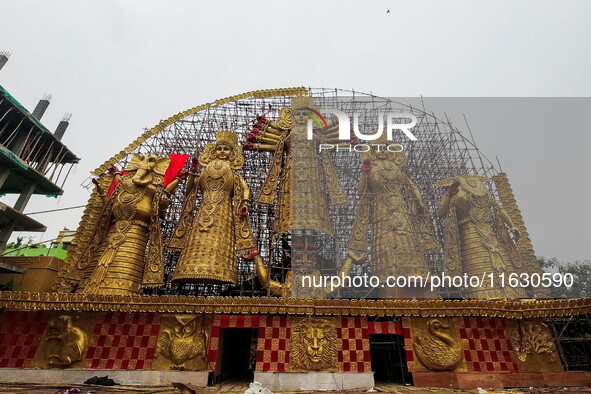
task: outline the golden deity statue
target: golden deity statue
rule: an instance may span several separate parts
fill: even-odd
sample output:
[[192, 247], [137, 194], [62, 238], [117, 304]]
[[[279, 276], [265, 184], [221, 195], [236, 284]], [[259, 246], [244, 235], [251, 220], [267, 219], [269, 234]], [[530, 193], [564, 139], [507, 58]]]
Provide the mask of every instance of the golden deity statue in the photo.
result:
[[[327, 191], [332, 204], [336, 206], [348, 205], [348, 199], [344, 190], [338, 179], [334, 168], [326, 150], [321, 152], [322, 162], [319, 158], [318, 143], [338, 143], [338, 127], [329, 127], [325, 134], [313, 140], [307, 140], [307, 109], [314, 108], [313, 98], [306, 96], [300, 96], [292, 99], [292, 108], [285, 107], [280, 110], [279, 118], [276, 122], [270, 121], [263, 117], [258, 117], [257, 122], [248, 137], [244, 149], [274, 152], [270, 169], [255, 203], [263, 205], [272, 205], [277, 195], [277, 212], [273, 230], [275, 235], [285, 233], [291, 229], [319, 231], [334, 236], [334, 228], [328, 213]], [[292, 171], [292, 164], [295, 160], [300, 165]], [[292, 205], [299, 211], [292, 216]], [[297, 192], [292, 201], [292, 190]]]
[[[128, 294], [141, 293], [143, 288], [163, 286], [164, 280], [160, 218], [169, 204], [168, 195], [173, 192], [183, 176], [181, 172], [163, 188], [164, 176], [171, 162], [171, 157], [161, 158], [153, 154], [134, 154], [126, 170], [120, 173], [113, 167], [97, 180], [93, 180], [96, 186], [86, 210], [75, 240], [66, 260], [66, 270], [61, 273], [57, 289], [69, 291], [68, 285], [78, 285], [77, 292], [96, 294]], [[103, 190], [109, 188], [108, 193]]]
[[312, 98], [307, 96], [292, 98], [292, 148], [291, 152], [293, 165], [292, 174], [292, 229], [324, 233], [330, 236], [334, 236], [334, 226], [329, 214], [329, 203], [336, 207], [349, 205], [348, 198], [340, 182], [327, 150], [323, 150], [319, 153], [319, 143], [338, 144], [338, 125], [331, 123], [324, 132], [316, 130], [312, 139], [308, 139], [307, 135], [308, 111], [314, 108], [314, 102]]
[[[524, 266], [505, 224], [509, 226], [517, 240], [521, 234], [506, 212], [489, 192], [483, 182], [489, 182], [488, 178], [481, 176], [462, 176], [454, 178], [447, 178], [438, 182], [438, 186], [449, 188], [443, 195], [439, 209], [439, 217], [446, 217], [444, 248], [444, 270], [446, 274], [453, 275], [466, 274], [470, 276], [484, 277], [484, 282], [478, 287], [468, 287], [464, 289], [465, 296], [471, 298], [519, 298], [526, 297], [525, 289], [509, 287], [507, 277], [514, 272], [522, 273]], [[501, 287], [497, 275], [505, 273], [505, 288]], [[495, 275], [495, 280], [491, 283], [489, 274]]]
[[[347, 272], [352, 262], [359, 262], [367, 257], [369, 249], [368, 240], [371, 226], [371, 275], [379, 277], [382, 283], [389, 276], [404, 276], [417, 275], [426, 278], [429, 272], [424, 253], [438, 251], [439, 246], [434, 237], [431, 224], [428, 217], [428, 211], [423, 202], [418, 187], [401, 171], [408, 159], [402, 152], [391, 152], [386, 149], [388, 142], [384, 136], [376, 141], [368, 152], [361, 155], [362, 173], [358, 187], [360, 198], [349, 242], [348, 257], [343, 267]], [[404, 297], [406, 293], [400, 288], [394, 295], [387, 286], [381, 293], [387, 297]]]
[[[237, 252], [250, 252], [256, 245], [247, 216], [250, 197], [250, 189], [238, 171], [243, 165], [242, 147], [237, 144], [237, 135], [231, 131], [223, 130], [216, 133], [216, 143], [207, 144], [198, 161], [204, 168], [198, 177], [195, 172], [198, 164], [194, 161], [190, 172], [187, 188], [187, 196], [179, 222], [168, 245], [169, 248], [182, 250], [172, 278], [174, 282], [218, 283], [236, 284], [238, 280]], [[202, 194], [202, 200], [195, 216], [194, 212], [199, 189]]]
[[[247, 137], [246, 150], [268, 151], [274, 153], [268, 173], [255, 203], [262, 205], [271, 205], [276, 202], [276, 213], [272, 231], [275, 237], [287, 233], [291, 230], [299, 230], [297, 234], [292, 234], [292, 259], [300, 262], [305, 260], [310, 267], [316, 267], [316, 251], [317, 243], [313, 240], [320, 232], [334, 237], [334, 228], [329, 212], [327, 195], [333, 205], [338, 206], [348, 205], [348, 198], [337, 176], [331, 160], [326, 151], [318, 154], [318, 143], [338, 143], [338, 128], [333, 124], [318, 138], [311, 140], [306, 139], [307, 131], [308, 111], [314, 107], [314, 100], [308, 96], [300, 96], [292, 99], [291, 108], [285, 107], [280, 110], [279, 117], [275, 123], [262, 116], [258, 117], [252, 131]], [[287, 274], [284, 284], [270, 279], [270, 273], [256, 252], [248, 257], [255, 260], [259, 279], [263, 287], [269, 288], [271, 295], [288, 296], [290, 292], [291, 272]]]

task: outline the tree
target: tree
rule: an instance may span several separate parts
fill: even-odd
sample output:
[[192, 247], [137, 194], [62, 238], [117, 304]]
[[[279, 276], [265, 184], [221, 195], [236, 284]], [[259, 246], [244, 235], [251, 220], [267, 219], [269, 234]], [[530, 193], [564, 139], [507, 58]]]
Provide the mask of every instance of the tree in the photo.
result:
[[15, 242], [10, 242], [6, 244], [5, 249], [5, 250], [14, 249], [20, 249], [23, 244], [23, 242], [24, 238], [19, 236]]
[[36, 243], [33, 237], [26, 237], [27, 241], [25, 243], [25, 237], [21, 237], [19, 236], [15, 242], [10, 242], [6, 244], [4, 249], [0, 255], [12, 255], [19, 252], [20, 250], [25, 249], [39, 248], [40, 244]]
[[[591, 297], [591, 260], [586, 260], [571, 262], [560, 262], [556, 257], [548, 259], [544, 257], [538, 257], [538, 261], [542, 269], [546, 272], [554, 274], [558, 273], [563, 277], [562, 285], [557, 287], [554, 286], [550, 287], [553, 298], [586, 298]], [[572, 286], [568, 287], [564, 285], [564, 279], [566, 274], [572, 275]]]

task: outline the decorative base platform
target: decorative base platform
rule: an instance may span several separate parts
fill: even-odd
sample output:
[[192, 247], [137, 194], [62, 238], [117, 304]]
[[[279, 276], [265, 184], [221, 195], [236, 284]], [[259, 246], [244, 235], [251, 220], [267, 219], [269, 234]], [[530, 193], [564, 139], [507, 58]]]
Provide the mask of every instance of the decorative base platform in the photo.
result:
[[273, 391], [300, 391], [313, 390], [317, 391], [330, 390], [368, 390], [374, 387], [374, 379], [373, 372], [358, 373], [353, 372], [256, 372], [255, 371], [254, 380], [259, 382], [265, 387]]
[[413, 378], [414, 386], [419, 387], [436, 387], [456, 389], [475, 389], [479, 387], [486, 389], [497, 389], [521, 387], [541, 387], [545, 386], [554, 387], [587, 387], [591, 386], [591, 372], [584, 372], [574, 371], [572, 372], [522, 372], [518, 373], [506, 372], [417, 372], [413, 373]]
[[[570, 308], [568, 313], [588, 313], [591, 309], [591, 299], [523, 302], [471, 301], [427, 301], [395, 300], [382, 302], [361, 300], [321, 300], [225, 298], [210, 299], [178, 296], [96, 297], [76, 294], [0, 292], [0, 343], [0, 382], [23, 382], [80, 384], [93, 376], [109, 376], [118, 383], [128, 385], [166, 385], [178, 383], [206, 386], [210, 373], [215, 382], [232, 374], [245, 373], [255, 366], [255, 380], [274, 391], [327, 390], [366, 390], [374, 387], [374, 375], [388, 374], [386, 359], [403, 360], [417, 387], [442, 387], [458, 389], [546, 386], [591, 386], [591, 372], [564, 372], [549, 328], [543, 323], [546, 315], [557, 316], [560, 307]], [[453, 372], [433, 372], [424, 349], [415, 350], [416, 339], [436, 341], [437, 336], [429, 330], [434, 325], [445, 328], [449, 348], [460, 360]], [[324, 342], [320, 360], [311, 359], [306, 347], [307, 335]], [[546, 349], [544, 353], [524, 349]]]
[[180, 383], [203, 387], [207, 386], [209, 373], [208, 371], [174, 371], [122, 370], [100, 369], [36, 369], [2, 368], [0, 371], [0, 382], [7, 383], [32, 382], [39, 383], [80, 384], [94, 376], [102, 377], [108, 375], [115, 383], [125, 385], [168, 385], [174, 383]]

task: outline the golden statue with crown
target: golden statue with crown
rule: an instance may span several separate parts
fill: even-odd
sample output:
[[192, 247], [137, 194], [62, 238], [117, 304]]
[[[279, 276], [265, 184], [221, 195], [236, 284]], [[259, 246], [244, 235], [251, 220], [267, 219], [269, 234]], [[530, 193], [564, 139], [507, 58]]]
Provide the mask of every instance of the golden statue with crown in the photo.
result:
[[[403, 152], [389, 152], [385, 147], [388, 142], [384, 134], [376, 142], [369, 151], [361, 155], [362, 173], [358, 187], [360, 198], [349, 242], [348, 257], [343, 266], [343, 271], [346, 276], [353, 262], [360, 263], [370, 255], [371, 274], [378, 277], [383, 283], [388, 276], [402, 275], [427, 277], [429, 272], [424, 253], [440, 250], [428, 216], [428, 211], [423, 202], [419, 189], [401, 170], [408, 162]], [[428, 293], [414, 292], [404, 289], [384, 287], [379, 295], [385, 298], [412, 296], [426, 297]]]
[[[348, 198], [339, 180], [332, 162], [326, 151], [318, 152], [318, 144], [323, 143], [339, 144], [338, 135], [338, 125], [332, 121], [324, 132], [318, 130], [318, 139], [306, 139], [308, 118], [307, 111], [316, 107], [313, 98], [309, 96], [296, 96], [291, 101], [291, 107], [282, 108], [276, 121], [271, 121], [262, 116], [258, 117], [252, 132], [248, 135], [245, 149], [249, 150], [273, 152], [270, 168], [256, 201], [259, 205], [276, 205], [276, 213], [273, 228], [274, 238], [295, 230], [292, 236], [292, 260], [302, 263], [308, 269], [315, 269], [317, 265], [317, 235], [324, 234], [333, 237], [335, 233], [333, 222], [329, 215], [329, 206], [348, 206]], [[269, 288], [271, 295], [286, 296], [290, 294], [291, 270], [287, 274], [283, 284], [270, 278], [270, 271], [257, 254], [246, 257], [255, 259], [259, 280], [264, 288]]]
[[445, 218], [444, 267], [446, 273], [457, 275], [464, 274], [486, 278], [478, 287], [467, 287], [464, 291], [466, 298], [525, 298], [527, 293], [520, 287], [501, 287], [498, 282], [491, 281], [489, 274], [506, 274], [527, 272], [506, 227], [508, 225], [517, 241], [521, 233], [507, 213], [491, 194], [484, 183], [490, 181], [487, 177], [471, 175], [447, 178], [439, 181], [438, 186], [448, 188], [442, 197], [438, 215]]
[[[182, 250], [172, 278], [172, 282], [218, 283], [236, 284], [238, 280], [237, 252], [250, 252], [256, 245], [247, 216], [250, 197], [250, 189], [238, 171], [244, 164], [241, 145], [237, 145], [238, 136], [232, 131], [223, 130], [216, 133], [216, 143], [207, 144], [198, 159], [198, 163], [204, 167], [200, 174], [196, 175], [197, 161], [193, 159], [187, 187], [187, 196], [180, 218], [167, 248]], [[202, 199], [196, 214], [193, 214], [196, 206], [198, 190], [202, 192]]]

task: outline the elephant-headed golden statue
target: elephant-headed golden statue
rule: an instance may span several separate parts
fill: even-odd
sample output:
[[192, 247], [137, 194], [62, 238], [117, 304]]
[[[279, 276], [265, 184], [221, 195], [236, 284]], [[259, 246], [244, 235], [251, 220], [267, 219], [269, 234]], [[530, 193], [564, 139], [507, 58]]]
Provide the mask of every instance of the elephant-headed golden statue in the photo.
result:
[[[162, 286], [164, 279], [160, 218], [169, 204], [168, 197], [185, 176], [180, 170], [188, 156], [182, 155], [174, 155], [175, 165], [171, 166], [171, 157], [161, 158], [154, 154], [135, 154], [126, 169], [120, 172], [114, 167], [93, 182], [96, 186], [85, 211], [75, 239], [67, 257], [65, 270], [61, 273], [56, 288], [61, 291], [70, 290], [73, 284], [78, 292], [100, 294], [128, 294], [141, 293], [143, 288]], [[173, 175], [166, 173], [167, 169], [177, 171]]]

